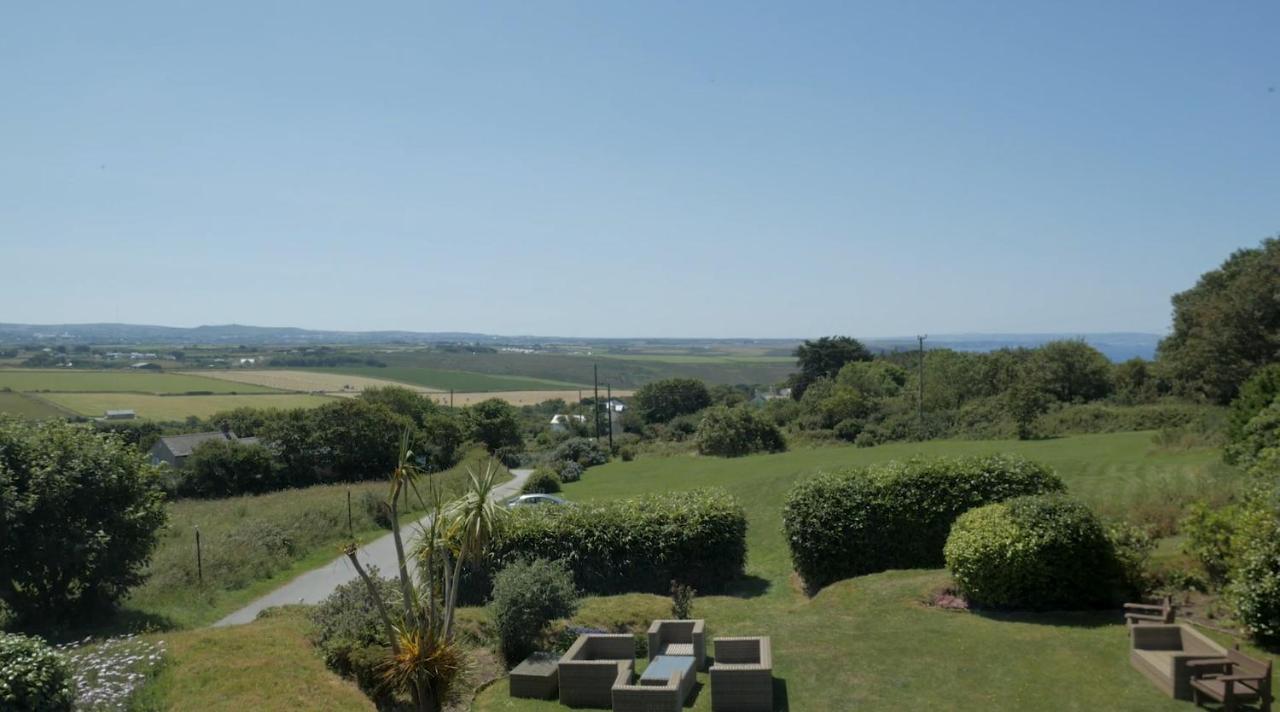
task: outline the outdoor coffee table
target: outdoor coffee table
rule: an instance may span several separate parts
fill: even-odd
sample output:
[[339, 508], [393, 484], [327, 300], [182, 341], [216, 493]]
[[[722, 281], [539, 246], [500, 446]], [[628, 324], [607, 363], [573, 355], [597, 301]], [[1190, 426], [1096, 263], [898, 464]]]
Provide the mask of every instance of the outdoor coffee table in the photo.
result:
[[550, 698], [558, 689], [558, 657], [546, 652], [534, 652], [510, 672], [510, 697], [517, 697], [543, 699]]
[[696, 679], [695, 657], [691, 656], [659, 655], [652, 660], [639, 679], [639, 684], [643, 686], [651, 685], [656, 686], [666, 685], [673, 674], [678, 672], [680, 676], [679, 688], [681, 701], [686, 700], [691, 691]]

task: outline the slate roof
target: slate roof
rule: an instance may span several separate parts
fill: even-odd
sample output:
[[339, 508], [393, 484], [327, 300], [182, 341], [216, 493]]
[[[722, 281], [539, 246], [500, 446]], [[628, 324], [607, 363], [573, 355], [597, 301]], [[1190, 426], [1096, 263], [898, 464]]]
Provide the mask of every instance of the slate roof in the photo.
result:
[[160, 441], [176, 457], [184, 457], [189, 456], [196, 446], [206, 442], [223, 439], [242, 442], [247, 444], [251, 441], [256, 443], [256, 438], [249, 438], [239, 439], [232, 433], [224, 433], [220, 431], [207, 432], [168, 436], [160, 437]]

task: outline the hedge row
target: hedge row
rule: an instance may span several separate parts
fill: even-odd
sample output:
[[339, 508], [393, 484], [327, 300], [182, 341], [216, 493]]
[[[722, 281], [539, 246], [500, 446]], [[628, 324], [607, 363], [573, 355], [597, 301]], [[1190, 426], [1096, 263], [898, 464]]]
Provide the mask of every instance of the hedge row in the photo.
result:
[[1066, 486], [1047, 467], [1010, 455], [900, 461], [833, 474], [823, 474], [794, 486], [784, 506], [784, 529], [795, 568], [811, 591], [843, 578], [891, 569], [941, 567], [944, 561], [942, 551], [952, 524], [960, 514], [972, 508], [1018, 496], [1063, 491]]
[[464, 597], [473, 604], [488, 598], [493, 574], [512, 562], [535, 557], [563, 560], [573, 573], [576, 585], [583, 593], [604, 595], [628, 592], [668, 593], [672, 579], [684, 582], [703, 592], [715, 592], [742, 575], [746, 558], [746, 515], [740, 504], [722, 490], [700, 490], [663, 494], [591, 505], [529, 508], [515, 511], [494, 538], [482, 565], [470, 571]]

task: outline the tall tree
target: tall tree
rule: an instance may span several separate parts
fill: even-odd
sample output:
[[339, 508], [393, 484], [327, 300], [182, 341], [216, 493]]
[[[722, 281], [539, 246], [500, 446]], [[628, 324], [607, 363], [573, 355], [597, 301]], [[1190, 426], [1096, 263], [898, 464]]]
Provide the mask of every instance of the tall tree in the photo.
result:
[[705, 384], [695, 379], [683, 378], [671, 378], [646, 384], [636, 391], [633, 397], [633, 402], [640, 411], [647, 422], [656, 423], [665, 423], [678, 416], [696, 412], [711, 405], [712, 398]]
[[1276, 360], [1280, 350], [1280, 238], [1268, 238], [1258, 248], [1237, 250], [1217, 269], [1203, 274], [1195, 286], [1173, 297], [1173, 331], [1159, 346], [1159, 357], [1174, 388], [1182, 394], [1196, 396], [1221, 404], [1231, 402], [1243, 382], [1257, 369]]
[[821, 378], [829, 378], [834, 379], [842, 367], [851, 362], [872, 360], [872, 354], [861, 342], [849, 336], [831, 336], [803, 342], [794, 352], [800, 371], [791, 378], [792, 397], [797, 400], [803, 397], [804, 391], [815, 381]]

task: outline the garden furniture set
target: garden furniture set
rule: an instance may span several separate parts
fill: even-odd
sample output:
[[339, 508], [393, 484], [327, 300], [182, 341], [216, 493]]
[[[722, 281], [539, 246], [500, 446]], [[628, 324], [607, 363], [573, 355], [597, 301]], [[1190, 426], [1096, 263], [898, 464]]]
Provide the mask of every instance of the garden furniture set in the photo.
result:
[[[510, 694], [516, 697], [550, 698], [558, 693], [559, 703], [572, 707], [590, 707], [625, 712], [679, 712], [695, 688], [697, 672], [708, 671], [704, 620], [657, 620], [647, 631], [648, 665], [638, 677], [635, 670], [635, 639], [629, 634], [582, 634], [558, 660], [545, 653], [536, 653], [511, 671]], [[714, 663], [709, 667], [712, 707], [716, 712], [772, 712], [772, 661], [769, 637], [714, 638]]]
[[1244, 704], [1253, 704], [1261, 712], [1269, 712], [1273, 700], [1271, 688], [1272, 663], [1255, 659], [1237, 650], [1228, 650], [1188, 625], [1138, 620], [1130, 624], [1131, 649], [1130, 663], [1170, 697], [1201, 703], [1205, 701], [1220, 703], [1223, 712], [1232, 712]]

